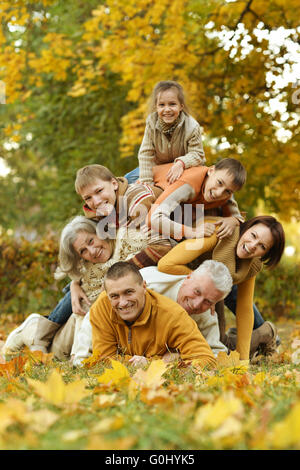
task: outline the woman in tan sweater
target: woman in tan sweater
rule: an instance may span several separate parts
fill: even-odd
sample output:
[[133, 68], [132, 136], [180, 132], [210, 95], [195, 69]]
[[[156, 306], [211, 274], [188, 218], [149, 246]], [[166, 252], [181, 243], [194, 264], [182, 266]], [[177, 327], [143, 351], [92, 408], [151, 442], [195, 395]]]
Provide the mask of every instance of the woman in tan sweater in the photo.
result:
[[[240, 359], [245, 360], [249, 359], [250, 344], [253, 325], [253, 300], [255, 281], [256, 276], [264, 265], [268, 268], [273, 268], [279, 263], [284, 249], [285, 239], [284, 231], [281, 224], [272, 216], [257, 216], [245, 222], [235, 229], [232, 236], [222, 239], [218, 239], [215, 232], [211, 237], [186, 240], [180, 243], [162, 258], [158, 264], [158, 269], [163, 272], [171, 274], [189, 274], [192, 269], [188, 265], [196, 260], [198, 266], [205, 259], [214, 259], [224, 263], [228, 268], [233, 279], [233, 283], [238, 285], [236, 316], [237, 328], [237, 350], [240, 354]], [[218, 222], [218, 217], [208, 221]]]

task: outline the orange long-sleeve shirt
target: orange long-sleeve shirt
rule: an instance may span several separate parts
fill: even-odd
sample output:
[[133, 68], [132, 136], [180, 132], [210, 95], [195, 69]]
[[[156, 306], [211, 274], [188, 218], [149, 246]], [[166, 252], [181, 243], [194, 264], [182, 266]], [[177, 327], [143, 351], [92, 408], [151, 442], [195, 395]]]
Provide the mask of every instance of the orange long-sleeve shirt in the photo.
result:
[[[170, 185], [167, 180], [167, 174], [173, 164], [165, 164], [154, 167], [153, 172], [155, 185], [156, 185], [165, 191], [158, 197], [148, 213], [146, 220], [147, 225], [157, 232], [179, 240], [184, 237], [184, 228], [187, 219], [190, 219], [188, 225], [195, 219], [201, 218], [204, 214], [200, 207], [205, 211], [212, 209], [221, 209], [223, 217], [234, 217], [243, 222], [243, 219], [234, 198], [229, 196], [221, 201], [207, 202], [204, 197], [204, 191], [209, 167], [201, 166], [186, 169], [178, 180]], [[184, 206], [184, 210], [182, 214], [178, 214], [175, 219], [179, 216], [179, 221], [175, 220], [171, 220], [171, 214], [176, 208], [180, 209], [180, 206]], [[188, 205], [190, 205], [191, 213], [188, 212]], [[199, 208], [199, 214], [196, 213]]]

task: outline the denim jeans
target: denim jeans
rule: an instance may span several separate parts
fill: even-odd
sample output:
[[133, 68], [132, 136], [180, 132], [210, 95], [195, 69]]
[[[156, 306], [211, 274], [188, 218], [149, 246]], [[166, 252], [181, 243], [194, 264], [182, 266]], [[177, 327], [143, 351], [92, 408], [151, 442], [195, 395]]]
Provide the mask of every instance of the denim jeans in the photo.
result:
[[65, 296], [61, 299], [57, 305], [48, 317], [48, 320], [61, 324], [63, 324], [68, 320], [72, 313], [71, 295], [70, 288], [70, 284], [69, 284], [62, 290], [65, 294]]
[[[224, 300], [224, 302], [227, 308], [235, 315], [236, 315], [237, 292], [237, 285], [234, 285], [231, 291], [228, 295]], [[253, 304], [254, 316], [254, 324], [253, 329], [255, 329], [259, 327], [265, 322], [262, 316], [255, 305], [256, 304]]]
[[126, 179], [127, 179], [129, 184], [135, 183], [138, 180], [139, 176], [139, 167], [138, 167], [124, 175]]

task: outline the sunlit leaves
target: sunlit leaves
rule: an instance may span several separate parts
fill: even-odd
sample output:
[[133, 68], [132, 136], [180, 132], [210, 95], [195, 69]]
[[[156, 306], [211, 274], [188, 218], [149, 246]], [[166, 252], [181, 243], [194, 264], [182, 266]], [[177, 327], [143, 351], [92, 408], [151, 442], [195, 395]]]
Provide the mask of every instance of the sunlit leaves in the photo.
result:
[[129, 380], [130, 376], [128, 369], [121, 363], [120, 362], [115, 360], [111, 360], [112, 367], [111, 369], [109, 368], [105, 369], [105, 371], [102, 375], [98, 377], [98, 381], [101, 383], [106, 384], [117, 384], [121, 382], [126, 382]]
[[102, 362], [96, 354], [86, 368], [73, 368], [67, 363], [58, 363], [49, 355], [38, 352], [25, 351], [19, 358], [19, 368], [15, 357], [6, 362], [2, 359], [0, 366], [6, 366], [6, 372], [0, 375], [0, 449], [48, 447], [50, 436], [53, 440], [53, 448], [102, 449], [139, 449], [145, 447], [187, 449], [299, 449], [300, 442], [299, 427], [299, 396], [300, 374], [297, 367], [291, 360], [291, 351], [298, 347], [298, 330], [291, 328], [291, 336], [286, 338], [289, 347], [281, 352], [290, 357], [286, 362], [263, 362], [261, 366], [242, 365], [236, 353], [218, 356], [216, 369], [205, 370], [196, 364], [177, 361], [166, 365], [162, 360], [154, 358], [143, 368], [132, 367], [126, 356], [117, 360]]

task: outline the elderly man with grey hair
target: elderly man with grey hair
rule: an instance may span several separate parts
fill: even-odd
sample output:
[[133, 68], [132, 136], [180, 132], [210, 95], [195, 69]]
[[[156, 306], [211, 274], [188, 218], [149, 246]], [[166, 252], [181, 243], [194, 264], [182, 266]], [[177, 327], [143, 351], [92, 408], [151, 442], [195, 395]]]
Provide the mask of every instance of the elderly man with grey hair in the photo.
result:
[[226, 297], [231, 290], [232, 286], [232, 279], [228, 269], [224, 264], [213, 260], [205, 260], [198, 268], [188, 275], [173, 275], [160, 272], [156, 266], [147, 267], [140, 270], [141, 275], [146, 282], [148, 288], [168, 297], [181, 305], [194, 320], [202, 334], [210, 346], [215, 356], [221, 351], [227, 351], [226, 347], [220, 340], [220, 333], [217, 314], [215, 312], [215, 304]]

